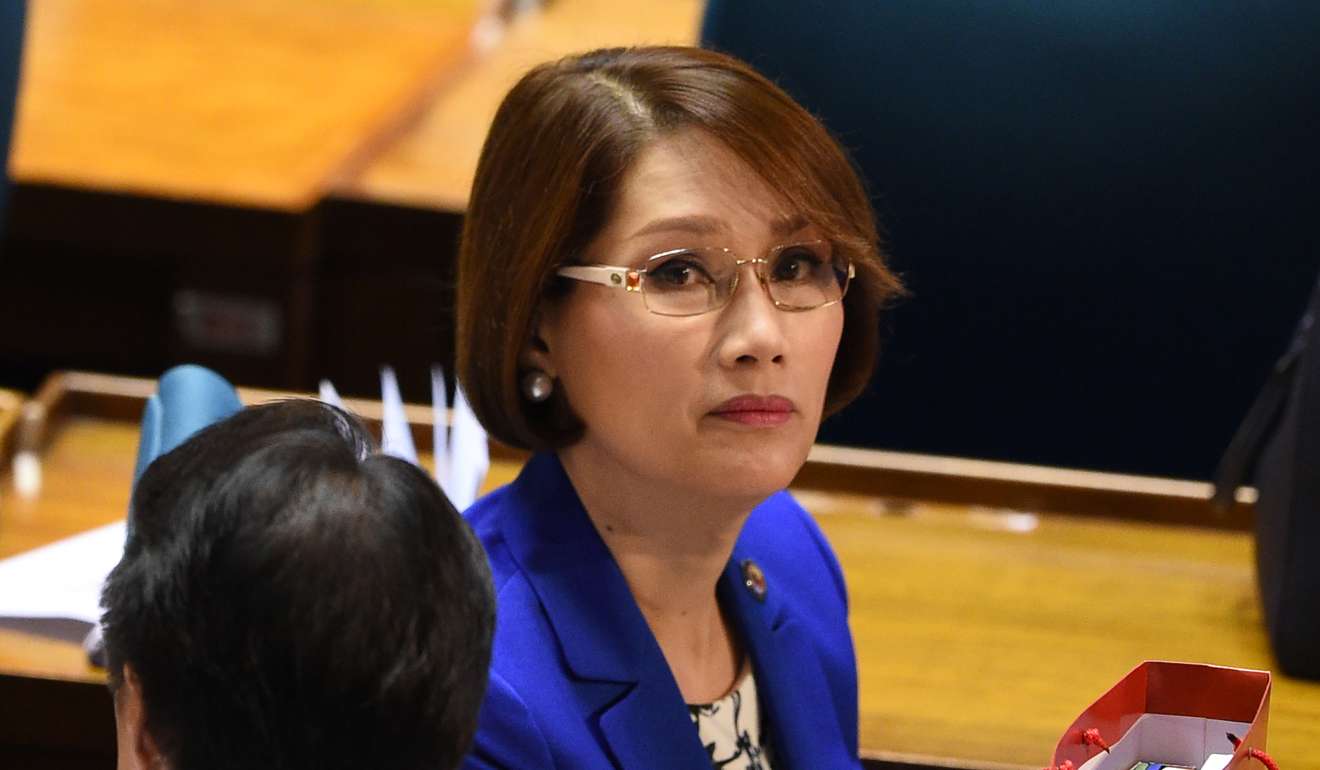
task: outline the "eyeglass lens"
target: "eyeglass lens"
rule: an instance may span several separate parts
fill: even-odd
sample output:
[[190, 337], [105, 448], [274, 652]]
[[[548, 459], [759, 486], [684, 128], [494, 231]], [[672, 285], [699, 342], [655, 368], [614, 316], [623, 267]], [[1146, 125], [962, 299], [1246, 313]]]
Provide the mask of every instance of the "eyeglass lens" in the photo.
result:
[[[695, 315], [719, 308], [729, 300], [737, 286], [739, 267], [736, 255], [724, 249], [711, 247], [677, 250], [663, 253], [648, 260], [641, 285], [644, 300], [650, 312], [666, 315]], [[840, 301], [848, 284], [848, 262], [834, 254], [830, 242], [820, 241], [779, 246], [755, 266], [776, 306], [785, 310], [807, 310]]]

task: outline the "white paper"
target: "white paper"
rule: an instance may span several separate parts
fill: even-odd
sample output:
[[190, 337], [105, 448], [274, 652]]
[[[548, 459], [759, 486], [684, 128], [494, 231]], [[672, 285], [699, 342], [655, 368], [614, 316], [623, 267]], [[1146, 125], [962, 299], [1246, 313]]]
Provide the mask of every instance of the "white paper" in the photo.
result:
[[395, 374], [391, 367], [382, 367], [381, 372], [382, 404], [382, 453], [409, 461], [415, 465], [420, 465]]
[[489, 468], [489, 455], [487, 434], [477, 419], [461, 387], [456, 387], [449, 455], [450, 469], [448, 484], [445, 490], [451, 501], [459, 511], [463, 511], [474, 502]]
[[332, 382], [327, 379], [322, 379], [319, 384], [318, 393], [319, 400], [343, 410], [343, 406], [341, 398]]
[[0, 561], [0, 619], [65, 619], [94, 624], [100, 619], [100, 592], [106, 577], [121, 558], [126, 535], [125, 522], [121, 520]]
[[446, 395], [443, 368], [434, 364], [431, 369], [431, 386], [433, 433], [434, 476], [437, 483], [448, 493], [450, 470], [448, 451], [449, 433], [449, 414], [446, 404]]
[[488, 435], [476, 417], [461, 387], [455, 387], [455, 402], [452, 409], [446, 409], [445, 385], [442, 367], [435, 365], [431, 369], [434, 467], [435, 479], [457, 510], [463, 511], [475, 501], [489, 468]]

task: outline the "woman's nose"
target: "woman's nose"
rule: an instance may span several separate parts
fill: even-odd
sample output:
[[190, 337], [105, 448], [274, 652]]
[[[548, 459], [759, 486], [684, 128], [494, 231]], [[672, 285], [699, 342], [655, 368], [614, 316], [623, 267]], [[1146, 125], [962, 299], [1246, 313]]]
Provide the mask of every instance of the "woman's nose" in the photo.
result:
[[783, 363], [786, 343], [783, 326], [787, 314], [777, 309], [760, 276], [757, 264], [749, 261], [740, 266], [738, 283], [727, 305], [721, 312], [720, 361], [727, 366], [748, 365], [760, 363]]

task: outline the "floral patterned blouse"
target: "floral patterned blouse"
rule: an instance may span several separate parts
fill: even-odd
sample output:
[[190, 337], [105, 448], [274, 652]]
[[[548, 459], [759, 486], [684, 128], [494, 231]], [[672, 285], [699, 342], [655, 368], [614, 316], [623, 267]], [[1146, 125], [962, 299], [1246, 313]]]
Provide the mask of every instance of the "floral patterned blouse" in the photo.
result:
[[766, 737], [762, 733], [755, 679], [749, 667], [738, 684], [726, 697], [712, 703], [688, 706], [690, 717], [711, 760], [713, 768], [724, 770], [772, 770]]

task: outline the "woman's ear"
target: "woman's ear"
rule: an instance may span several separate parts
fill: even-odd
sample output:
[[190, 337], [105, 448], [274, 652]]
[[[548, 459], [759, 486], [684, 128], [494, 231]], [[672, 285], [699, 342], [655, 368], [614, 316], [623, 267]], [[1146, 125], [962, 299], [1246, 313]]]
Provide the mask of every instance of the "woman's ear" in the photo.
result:
[[554, 379], [556, 370], [553, 360], [551, 341], [553, 337], [553, 331], [552, 324], [547, 322], [546, 314], [538, 310], [533, 319], [531, 326], [531, 334], [520, 355], [519, 362], [522, 368], [526, 370], [537, 370], [545, 373]]
[[131, 666], [125, 665], [122, 672], [121, 682], [114, 692], [114, 706], [116, 719], [118, 766], [119, 770], [163, 770], [167, 765], [147, 727], [146, 711], [140, 681]]

